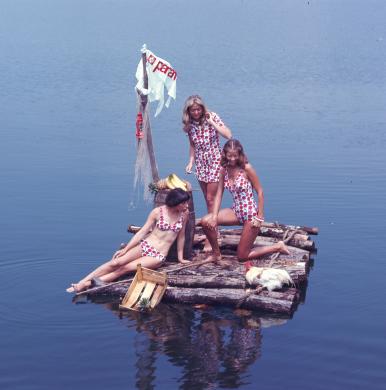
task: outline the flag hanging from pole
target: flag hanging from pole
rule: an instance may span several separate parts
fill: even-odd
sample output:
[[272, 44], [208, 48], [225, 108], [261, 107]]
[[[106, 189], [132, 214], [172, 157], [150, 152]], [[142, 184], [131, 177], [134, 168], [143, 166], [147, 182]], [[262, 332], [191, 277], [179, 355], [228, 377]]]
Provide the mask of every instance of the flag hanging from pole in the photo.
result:
[[[146, 48], [145, 44], [141, 51], [146, 54], [146, 69], [148, 76], [148, 88], [144, 89], [144, 77], [142, 59], [137, 66], [136, 77], [137, 81], [136, 88], [142, 95], [147, 95], [150, 102], [158, 101], [158, 105], [155, 114], [155, 118], [162, 110], [164, 105], [169, 108], [171, 99], [176, 99], [176, 89], [177, 73], [173, 68], [170, 63], [159, 57]], [[166, 102], [164, 96], [165, 88], [168, 96]]]

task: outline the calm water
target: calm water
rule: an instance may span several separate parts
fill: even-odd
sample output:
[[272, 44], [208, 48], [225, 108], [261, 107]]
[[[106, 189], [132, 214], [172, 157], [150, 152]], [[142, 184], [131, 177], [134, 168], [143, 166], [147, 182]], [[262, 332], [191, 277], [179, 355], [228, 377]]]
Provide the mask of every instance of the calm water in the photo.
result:
[[[386, 318], [384, 299], [385, 258], [386, 124], [386, 2], [358, 0], [207, 1], [39, 0], [0, 0], [0, 8], [1, 225], [0, 268], [0, 389], [149, 389], [154, 388], [383, 389], [385, 384]], [[176, 102], [152, 121], [157, 157], [161, 176], [174, 171], [184, 178], [183, 168], [187, 160], [187, 141], [180, 129], [180, 114], [185, 97], [199, 92], [243, 142], [265, 188], [267, 219], [319, 227], [318, 252], [310, 276], [305, 298], [292, 319], [267, 318], [223, 308], [201, 311], [188, 307], [163, 305], [149, 318], [131, 313], [121, 317], [111, 303], [72, 302], [64, 288], [107, 258], [119, 244], [129, 238], [125, 230], [128, 223], [141, 224], [151, 207], [140, 202], [132, 186], [135, 155], [134, 123], [135, 119], [134, 72], [139, 59], [139, 49], [144, 42], [158, 55], [170, 61], [179, 73]], [[203, 200], [197, 192], [195, 200], [198, 216], [204, 212]]]

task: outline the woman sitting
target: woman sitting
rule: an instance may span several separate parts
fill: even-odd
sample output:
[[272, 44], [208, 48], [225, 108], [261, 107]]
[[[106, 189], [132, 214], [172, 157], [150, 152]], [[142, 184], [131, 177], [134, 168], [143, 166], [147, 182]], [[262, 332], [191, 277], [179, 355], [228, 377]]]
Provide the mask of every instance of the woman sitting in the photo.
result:
[[66, 291], [70, 293], [83, 291], [91, 286], [94, 281], [107, 283], [115, 280], [123, 275], [136, 270], [138, 263], [144, 267], [154, 269], [160, 267], [165, 261], [169, 250], [174, 241], [177, 239], [177, 249], [178, 261], [182, 263], [189, 262], [183, 258], [183, 251], [185, 240], [185, 229], [188, 217], [188, 202], [190, 198], [189, 193], [178, 188], [170, 191], [167, 196], [165, 201], [165, 205], [154, 209], [150, 213], [143, 227], [136, 233], [125, 247], [117, 251], [113, 256], [111, 260], [100, 266], [77, 283], [71, 285]]
[[[260, 230], [260, 226], [264, 220], [264, 201], [263, 190], [258, 177], [252, 166], [247, 160], [241, 143], [235, 139], [231, 139], [225, 143], [222, 151], [220, 176], [218, 189], [215, 198], [213, 212], [202, 218], [201, 224], [206, 235], [212, 247], [213, 253], [213, 260], [219, 260], [221, 257], [216, 230], [218, 225], [243, 225], [242, 231], [239, 244], [237, 248], [237, 255], [239, 260], [253, 259], [271, 253], [278, 252], [289, 254], [288, 249], [282, 241], [270, 246], [252, 250], [254, 242]], [[232, 195], [233, 199], [233, 204], [232, 208], [220, 209], [224, 188], [228, 189]], [[253, 189], [258, 193], [258, 207], [254, 198]]]

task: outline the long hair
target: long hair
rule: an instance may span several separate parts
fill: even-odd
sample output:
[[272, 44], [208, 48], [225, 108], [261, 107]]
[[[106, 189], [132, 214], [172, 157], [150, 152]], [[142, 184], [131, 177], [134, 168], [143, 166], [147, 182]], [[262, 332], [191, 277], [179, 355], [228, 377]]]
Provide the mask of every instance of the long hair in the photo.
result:
[[221, 159], [220, 163], [222, 167], [226, 167], [228, 165], [228, 161], [226, 157], [226, 153], [231, 150], [237, 151], [239, 156], [237, 163], [237, 165], [243, 169], [245, 168], [245, 164], [249, 163], [248, 162], [247, 156], [245, 155], [243, 147], [240, 142], [236, 139], [230, 139], [224, 144], [223, 149], [221, 153]]
[[165, 200], [165, 204], [169, 207], [174, 207], [189, 200], [191, 195], [187, 192], [179, 188], [175, 188], [177, 189], [172, 189], [167, 195]]
[[199, 123], [202, 124], [205, 119], [205, 115], [208, 111], [208, 110], [202, 98], [198, 95], [191, 95], [186, 99], [183, 110], [182, 116], [183, 130], [188, 133], [192, 120], [189, 111], [190, 107], [194, 104], [197, 104], [201, 106], [203, 111], [202, 116], [200, 119]]

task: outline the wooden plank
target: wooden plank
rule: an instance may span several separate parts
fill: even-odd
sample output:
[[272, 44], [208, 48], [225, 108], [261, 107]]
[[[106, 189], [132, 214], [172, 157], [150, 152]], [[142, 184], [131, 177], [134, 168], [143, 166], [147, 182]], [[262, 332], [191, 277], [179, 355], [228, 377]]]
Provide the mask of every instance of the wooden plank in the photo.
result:
[[154, 282], [156, 284], [165, 284], [167, 279], [167, 278], [166, 274], [160, 272], [145, 268], [142, 268], [143, 278], [144, 279], [148, 281]]
[[138, 282], [138, 274], [136, 274], [132, 282], [127, 290], [127, 291], [122, 301], [121, 305], [125, 307], [128, 307], [128, 300], [136, 286]]
[[157, 284], [149, 281], [146, 281], [146, 283], [145, 288], [144, 288], [139, 300], [140, 301], [143, 299], [149, 300], [149, 304], [150, 303], [150, 299]]
[[137, 283], [136, 284], [133, 291], [132, 292], [128, 297], [127, 301], [124, 305], [125, 307], [132, 308], [136, 303], [141, 294], [141, 293], [145, 286], [146, 282], [147, 281], [141, 281]]
[[155, 290], [150, 302], [150, 307], [153, 308], [157, 305], [162, 298], [166, 289], [166, 286], [164, 286], [158, 285]]

